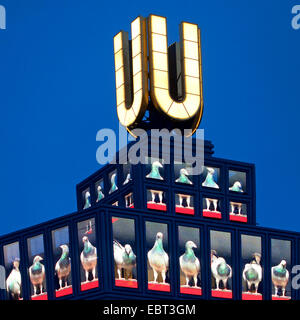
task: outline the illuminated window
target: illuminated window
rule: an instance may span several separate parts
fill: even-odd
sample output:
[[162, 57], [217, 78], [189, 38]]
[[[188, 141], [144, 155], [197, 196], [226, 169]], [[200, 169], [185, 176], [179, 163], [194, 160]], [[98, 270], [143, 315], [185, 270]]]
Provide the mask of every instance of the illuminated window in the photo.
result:
[[271, 270], [272, 292], [272, 300], [289, 300], [291, 297], [291, 242], [287, 240], [271, 239]]
[[263, 284], [263, 265], [261, 259], [262, 254], [261, 239], [260, 237], [247, 235], [242, 235], [242, 264], [243, 268], [242, 275], [242, 300], [262, 300]]
[[206, 197], [204, 198], [203, 199], [203, 216], [209, 218], [220, 219], [222, 218], [221, 207], [221, 200], [219, 199]]
[[83, 209], [87, 209], [91, 207], [91, 198], [90, 189], [89, 188], [85, 189], [82, 193], [82, 197]]
[[146, 222], [146, 245], [147, 259], [148, 281], [148, 289], [151, 290], [170, 292], [169, 263], [169, 257], [168, 234], [168, 228], [166, 224], [151, 222]]
[[20, 257], [19, 242], [14, 242], [3, 247], [4, 255], [4, 261], [7, 278], [6, 281], [6, 285], [7, 299], [12, 300], [22, 300], [22, 282], [20, 270]]
[[104, 192], [104, 181], [105, 180], [101, 179], [100, 180], [96, 182], [95, 187], [96, 199], [96, 203], [97, 203], [103, 199], [105, 197]]
[[185, 194], [180, 193], [176, 193], [175, 198], [175, 212], [178, 213], [194, 215], [194, 201], [193, 196]]
[[78, 234], [80, 265], [81, 292], [95, 288], [99, 286], [98, 275], [98, 267], [97, 269], [98, 256], [96, 244], [96, 230], [95, 219], [91, 217], [91, 219], [80, 222], [77, 224], [78, 228]]
[[117, 189], [118, 191], [118, 183], [117, 170], [115, 170], [109, 174], [109, 179], [110, 187], [109, 194], [110, 194], [116, 191]]
[[242, 193], [246, 192], [247, 191], [246, 184], [246, 173], [237, 171], [229, 170], [229, 190], [233, 192]]
[[135, 223], [133, 219], [129, 219], [117, 217], [112, 217], [113, 227], [113, 243], [114, 265], [115, 285], [117, 286], [133, 288], [138, 288], [137, 275], [137, 259], [136, 255], [137, 251], [135, 236]]
[[247, 205], [244, 203], [239, 202], [235, 201], [230, 201], [229, 204], [229, 219], [232, 221], [242, 222], [246, 223], [247, 221]]
[[191, 169], [192, 169], [191, 165], [177, 162], [174, 162], [174, 168], [175, 182], [178, 183], [188, 185], [193, 185], [193, 175], [191, 175]]
[[201, 175], [202, 182], [202, 186], [204, 187], [216, 189], [220, 189], [219, 183], [220, 175], [220, 168], [208, 167], [205, 166]]
[[210, 231], [211, 255], [211, 264], [212, 286], [212, 291], [211, 293], [212, 297], [232, 299], [232, 270], [231, 241], [231, 234], [228, 232], [214, 231]]
[[71, 264], [70, 252], [69, 233], [69, 227], [63, 227], [52, 231], [52, 238], [53, 254], [55, 273], [55, 287], [56, 289], [55, 294], [56, 298], [72, 294], [73, 292], [72, 287]]
[[164, 180], [164, 161], [159, 159], [151, 158], [149, 158], [147, 159], [148, 165], [146, 165], [146, 169], [147, 175], [146, 173], [146, 178], [160, 180]]
[[179, 226], [178, 230], [179, 238], [179, 256], [180, 278], [180, 293], [185, 294], [202, 295], [201, 274], [200, 244], [200, 236], [199, 229], [189, 227]]
[[134, 208], [133, 194], [132, 192], [126, 195], [125, 196], [125, 204], [126, 208]]
[[125, 185], [130, 182], [132, 181], [132, 166], [130, 164], [127, 164], [123, 165], [123, 185]]
[[165, 211], [167, 210], [166, 201], [165, 192], [161, 190], [147, 189], [147, 208], [149, 209], [156, 210]]
[[46, 281], [46, 271], [44, 262], [45, 256], [43, 235], [40, 235], [27, 239], [28, 251], [28, 258], [29, 263], [28, 272], [31, 285], [31, 300], [48, 300]]

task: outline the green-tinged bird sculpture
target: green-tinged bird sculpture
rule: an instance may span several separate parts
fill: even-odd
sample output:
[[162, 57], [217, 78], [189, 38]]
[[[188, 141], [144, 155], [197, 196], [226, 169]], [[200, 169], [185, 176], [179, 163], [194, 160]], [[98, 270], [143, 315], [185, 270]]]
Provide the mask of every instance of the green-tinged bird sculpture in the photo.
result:
[[165, 284], [166, 277], [166, 273], [168, 269], [169, 265], [169, 259], [168, 254], [164, 251], [163, 244], [163, 233], [159, 232], [158, 232], [156, 236], [156, 239], [153, 247], [148, 253], [148, 260], [149, 264], [153, 271], [154, 279], [153, 283], [157, 283], [158, 274], [161, 273], [163, 281], [163, 284]]
[[86, 280], [87, 283], [89, 280], [89, 273], [91, 272], [93, 276], [92, 282], [96, 279], [97, 254], [97, 249], [90, 242], [87, 236], [84, 236], [82, 239], [84, 246], [83, 250], [81, 253], [80, 258], [82, 266], [85, 272]]
[[96, 202], [97, 202], [101, 201], [104, 197], [104, 195], [102, 191], [102, 187], [99, 185], [97, 188], [97, 198]]
[[43, 292], [43, 284], [45, 277], [45, 268], [43, 264], [40, 262], [44, 259], [43, 258], [39, 256], [35, 256], [33, 260], [33, 265], [29, 268], [29, 272], [30, 280], [32, 284], [34, 291], [34, 296], [38, 295], [37, 294], [37, 289], [41, 290], [40, 291], [39, 294], [42, 294]]
[[239, 181], [235, 181], [232, 187], [229, 188], [230, 191], [238, 192], [242, 193], [245, 191], [243, 191], [241, 183]]
[[85, 201], [84, 208], [82, 209], [86, 209], [90, 207], [91, 207], [90, 194], [90, 192], [88, 191], [86, 191], [85, 196]]
[[262, 268], [260, 264], [261, 259], [261, 255], [258, 253], [253, 253], [253, 258], [250, 263], [246, 264], [242, 275], [244, 280], [247, 284], [247, 288], [249, 293], [254, 285], [256, 295], [258, 292], [258, 286], [262, 279]]
[[163, 165], [158, 161], [154, 161], [151, 166], [151, 170], [149, 174], [145, 177], [148, 178], [163, 180], [163, 177], [160, 175], [159, 168], [163, 168]]
[[207, 171], [208, 171], [205, 181], [202, 184], [202, 186], [213, 188], [219, 189], [219, 185], [214, 181], [214, 177], [213, 176], [215, 172], [216, 171], [212, 168], [207, 167]]
[[125, 244], [125, 246], [121, 245], [117, 240], [113, 240], [114, 261], [115, 261], [117, 268], [118, 275], [119, 279], [123, 279], [122, 276], [122, 269], [126, 270], [127, 272], [132, 274], [132, 270], [136, 265], [136, 256], [133, 251], [131, 246], [129, 244]]
[[60, 247], [62, 251], [61, 257], [59, 259], [56, 264], [55, 269], [57, 275], [59, 280], [59, 286], [61, 290], [63, 287], [62, 285], [64, 280], [65, 286], [66, 288], [68, 285], [68, 277], [71, 271], [71, 259], [69, 256], [69, 247], [66, 245], [61, 245]]
[[115, 191], [119, 189], [118, 188], [115, 179], [116, 181], [116, 178], [117, 174], [115, 173], [113, 173], [111, 177], [111, 187], [109, 193], [110, 194]]
[[188, 173], [186, 169], [185, 168], [181, 168], [183, 169], [180, 169], [180, 175], [176, 180], [176, 182], [180, 183], [189, 184], [193, 184], [191, 180], [188, 177], [189, 174]]
[[232, 277], [232, 268], [228, 265], [223, 257], [219, 257], [217, 256], [217, 252], [215, 250], [211, 250], [211, 270], [212, 274], [216, 281], [216, 290], [220, 290], [220, 281], [224, 282], [223, 283], [224, 289], [227, 289], [227, 285], [228, 279]]
[[21, 278], [21, 274], [19, 269], [20, 263], [20, 259], [16, 258], [13, 262], [13, 268], [11, 272], [6, 281], [6, 284], [7, 292], [11, 295], [12, 299], [16, 300], [20, 300], [21, 292], [21, 285], [22, 287]]
[[282, 290], [282, 296], [285, 296], [286, 292], [286, 287], [288, 283], [289, 279], [289, 272], [286, 267], [288, 265], [287, 264], [286, 260], [282, 260], [279, 265], [275, 266], [272, 267], [271, 270], [272, 284], [273, 283], [275, 290], [275, 296], [278, 296], [278, 289], [281, 288]]

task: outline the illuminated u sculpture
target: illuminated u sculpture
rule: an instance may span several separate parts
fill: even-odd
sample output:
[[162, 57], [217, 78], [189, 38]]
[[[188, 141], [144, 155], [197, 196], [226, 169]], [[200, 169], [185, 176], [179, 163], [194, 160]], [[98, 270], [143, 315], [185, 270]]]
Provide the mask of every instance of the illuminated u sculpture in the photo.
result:
[[[140, 125], [146, 110], [153, 111], [153, 107], [159, 112], [164, 124], [169, 123], [166, 127], [196, 130], [202, 118], [203, 106], [202, 81], [201, 48], [200, 30], [196, 24], [183, 22], [180, 26], [180, 58], [182, 90], [181, 97], [171, 97], [169, 79], [169, 63], [166, 18], [151, 14], [147, 20], [148, 26], [148, 48], [149, 52], [147, 55], [146, 28], [146, 19], [139, 17], [131, 23], [131, 30], [132, 38], [130, 47], [128, 39], [128, 33], [122, 31], [114, 37], [114, 44], [116, 87], [117, 108], [118, 118], [122, 125], [127, 127], [128, 131]], [[150, 78], [150, 94], [151, 100], [149, 103], [148, 84]], [[147, 61], [149, 53], [149, 71]], [[158, 121], [151, 126], [155, 128]]]

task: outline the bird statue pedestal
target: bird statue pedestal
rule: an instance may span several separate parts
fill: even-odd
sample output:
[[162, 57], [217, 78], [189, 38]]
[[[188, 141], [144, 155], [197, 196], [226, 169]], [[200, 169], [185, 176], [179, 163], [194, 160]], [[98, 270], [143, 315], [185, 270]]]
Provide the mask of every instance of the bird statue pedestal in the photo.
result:
[[222, 215], [221, 212], [217, 211], [203, 210], [203, 217], [211, 218], [216, 219], [222, 219]]
[[177, 213], [186, 214], [190, 215], [194, 215], [195, 214], [194, 209], [193, 207], [185, 207], [177, 205], [176, 204], [175, 211]]
[[199, 287], [194, 287], [183, 285], [184, 286], [180, 286], [180, 293], [183, 294], [197, 295], [200, 296], [202, 295], [202, 289]]
[[230, 221], [240, 222], [245, 223], [247, 223], [248, 219], [247, 221], [247, 215], [239, 215], [232, 213], [230, 213], [229, 218]]
[[223, 290], [212, 289], [211, 292], [212, 297], [228, 299], [232, 299], [232, 291], [230, 290], [225, 289]]
[[94, 279], [94, 280], [86, 282], [82, 282], [81, 285], [81, 291], [85, 291], [90, 290], [96, 288], [100, 287], [99, 286], [99, 281], [98, 279]]
[[281, 301], [285, 300], [288, 301], [286, 300], [291, 300], [291, 297], [285, 296], [278, 296], [272, 295], [272, 300], [283, 300]]
[[138, 283], [136, 279], [116, 279], [115, 282], [115, 286], [122, 287], [133, 288], [137, 289], [138, 287]]
[[162, 203], [158, 203], [150, 201], [148, 201], [147, 204], [147, 208], [151, 210], [155, 210], [162, 211], [166, 212], [167, 211], [167, 207], [166, 204]]
[[166, 292], [170, 292], [170, 284], [166, 283], [160, 283], [148, 282], [148, 290], [161, 291]]
[[36, 295], [31, 296], [31, 300], [48, 300], [48, 297], [47, 292], [44, 292], [44, 293]]
[[55, 293], [55, 297], [57, 298], [62, 297], [68, 295], [72, 295], [73, 293], [73, 291], [72, 286], [68, 286], [66, 287], [65, 287], [61, 289], [56, 290]]
[[262, 300], [262, 294], [257, 293], [245, 292], [243, 293], [242, 294], [242, 300]]

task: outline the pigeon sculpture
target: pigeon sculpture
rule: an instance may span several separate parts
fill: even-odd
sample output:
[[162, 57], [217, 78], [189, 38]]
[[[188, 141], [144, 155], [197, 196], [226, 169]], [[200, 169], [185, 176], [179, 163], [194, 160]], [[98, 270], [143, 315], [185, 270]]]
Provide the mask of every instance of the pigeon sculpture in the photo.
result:
[[115, 179], [116, 181], [117, 174], [115, 173], [113, 173], [111, 177], [111, 187], [109, 193], [110, 194], [115, 191], [119, 189], [118, 188]]
[[91, 207], [90, 196], [90, 192], [88, 191], [86, 191], [85, 196], [85, 201], [84, 208], [82, 209], [86, 209], [90, 207]]
[[227, 285], [228, 279], [232, 277], [232, 268], [228, 265], [223, 257], [219, 257], [218, 258], [217, 253], [214, 249], [211, 252], [211, 270], [212, 274], [216, 281], [216, 290], [220, 290], [220, 281], [224, 282], [223, 283], [224, 289], [227, 289]]
[[160, 175], [159, 168], [163, 168], [162, 164], [158, 161], [154, 161], [151, 166], [151, 171], [146, 177], [146, 178], [150, 178], [155, 179], [163, 180], [163, 177]]
[[157, 283], [158, 273], [161, 273], [163, 281], [163, 284], [165, 284], [166, 277], [166, 273], [168, 269], [169, 265], [169, 259], [168, 254], [164, 251], [163, 244], [163, 233], [159, 232], [158, 232], [156, 236], [156, 240], [153, 247], [149, 252], [148, 250], [148, 260], [149, 264], [153, 271], [154, 279], [153, 283]]
[[71, 259], [69, 256], [69, 247], [66, 245], [61, 245], [60, 248], [62, 249], [62, 253], [60, 258], [57, 262], [55, 268], [55, 270], [59, 280], [59, 285], [61, 290], [62, 288], [63, 281], [65, 282], [65, 286], [66, 288], [68, 284], [67, 283], [68, 277], [71, 271]]
[[116, 240], [114, 240], [113, 243], [114, 260], [116, 264], [118, 273], [119, 279], [122, 279], [122, 268], [130, 273], [132, 273], [132, 269], [136, 266], [136, 256], [133, 251], [131, 245], [127, 244], [123, 246]]
[[243, 193], [245, 191], [243, 191], [241, 183], [239, 181], [235, 181], [237, 182], [234, 182], [233, 186], [228, 189], [231, 191]]
[[208, 171], [205, 181], [202, 184], [202, 186], [213, 188], [219, 189], [219, 185], [214, 181], [214, 177], [213, 176], [215, 172], [215, 170], [213, 168], [207, 167], [207, 171]]
[[271, 275], [273, 284], [275, 288], [275, 296], [278, 296], [278, 289], [281, 288], [282, 290], [282, 296], [285, 296], [286, 291], [286, 287], [288, 283], [289, 279], [289, 273], [286, 267], [287, 264], [285, 260], [282, 260], [279, 265], [271, 267]]
[[21, 284], [22, 286], [21, 279], [21, 274], [19, 270], [20, 261], [17, 257], [13, 262], [13, 268], [11, 272], [6, 281], [6, 285], [7, 291], [11, 296], [14, 300], [19, 300], [21, 295]]
[[185, 168], [181, 168], [183, 169], [180, 169], [180, 176], [176, 179], [175, 183], [176, 182], [187, 184], [193, 184], [188, 177], [189, 174], [188, 173], [186, 169]]
[[261, 259], [261, 255], [259, 253], [255, 253], [254, 252], [252, 261], [250, 263], [246, 264], [242, 275], [244, 280], [247, 284], [248, 292], [250, 292], [253, 285], [254, 285], [256, 295], [258, 292], [258, 286], [262, 279], [262, 268], [260, 264]]
[[184, 254], [180, 256], [179, 260], [180, 264], [180, 267], [186, 278], [186, 286], [189, 286], [189, 282], [192, 277], [194, 281], [194, 287], [197, 287], [197, 277], [200, 271], [200, 264], [199, 260], [195, 255], [193, 249], [193, 248], [197, 248], [196, 244], [192, 241], [187, 241], [185, 245], [185, 252]]
[[33, 265], [29, 268], [29, 272], [30, 280], [32, 284], [34, 292], [34, 296], [37, 295], [37, 289], [39, 288], [41, 295], [43, 292], [43, 284], [45, 277], [45, 268], [43, 264], [40, 262], [44, 259], [43, 258], [39, 256], [35, 256], [33, 260]]
[[104, 195], [102, 191], [102, 187], [99, 185], [98, 184], [97, 191], [97, 198], [96, 202], [98, 202], [104, 198]]
[[86, 282], [88, 282], [89, 274], [91, 272], [93, 276], [93, 282], [96, 278], [96, 274], [97, 258], [97, 249], [90, 242], [87, 236], [84, 236], [82, 239], [84, 246], [83, 250], [81, 253], [80, 258], [83, 269], [85, 270]]
[[131, 179], [131, 175], [132, 174], [128, 173], [124, 182], [123, 181], [123, 185], [124, 185], [128, 183], [133, 179]]

